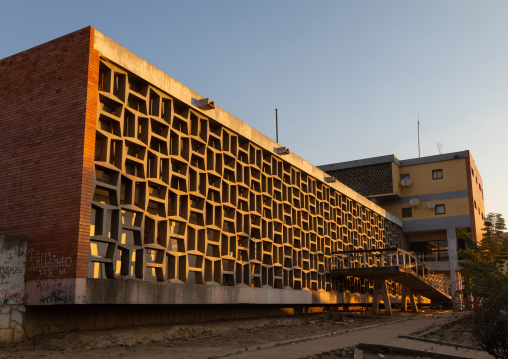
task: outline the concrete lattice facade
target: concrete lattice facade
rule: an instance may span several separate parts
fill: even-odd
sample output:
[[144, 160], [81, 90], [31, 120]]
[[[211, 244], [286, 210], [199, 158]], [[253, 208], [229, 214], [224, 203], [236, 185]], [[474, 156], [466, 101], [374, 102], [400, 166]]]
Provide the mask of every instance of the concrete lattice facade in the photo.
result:
[[363, 196], [371, 196], [380, 195], [388, 193], [393, 193], [392, 174], [392, 165], [389, 163], [383, 163], [353, 167], [328, 171], [328, 173], [342, 183], [355, 190]]
[[95, 278], [129, 277], [151, 281], [320, 290], [331, 291], [333, 287], [329, 270], [332, 263], [332, 253], [343, 250], [380, 248], [399, 245], [400, 230], [382, 216], [284, 160], [284, 155], [277, 155], [209, 117], [199, 109], [158, 89], [152, 84], [110, 62], [102, 61], [100, 66], [95, 161], [95, 171], [90, 244], [91, 250], [88, 277]]

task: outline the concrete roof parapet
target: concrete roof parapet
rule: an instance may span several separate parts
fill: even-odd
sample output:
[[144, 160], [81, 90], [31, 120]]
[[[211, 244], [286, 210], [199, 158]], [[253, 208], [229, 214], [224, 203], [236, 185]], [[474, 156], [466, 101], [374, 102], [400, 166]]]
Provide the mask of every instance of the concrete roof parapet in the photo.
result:
[[317, 166], [320, 170], [327, 171], [339, 170], [372, 165], [384, 163], [394, 162], [397, 166], [401, 167], [419, 164], [430, 163], [451, 160], [461, 158], [469, 158], [469, 150], [455, 152], [449, 153], [402, 160], [399, 160], [394, 154], [363, 159], [342, 162], [331, 164]]
[[407, 166], [419, 164], [438, 162], [456, 159], [461, 158], [469, 158], [469, 150], [465, 150], [463, 151], [455, 152], [424, 157], [418, 158], [409, 159], [400, 161], [400, 166]]

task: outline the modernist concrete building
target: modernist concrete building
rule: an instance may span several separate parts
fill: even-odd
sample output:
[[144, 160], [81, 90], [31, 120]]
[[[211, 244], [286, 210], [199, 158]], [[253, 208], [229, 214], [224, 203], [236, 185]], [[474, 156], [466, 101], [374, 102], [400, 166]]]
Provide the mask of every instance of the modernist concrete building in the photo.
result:
[[433, 270], [448, 275], [452, 284], [452, 293], [461, 288], [461, 278], [458, 265], [458, 248], [465, 246], [457, 236], [457, 228], [463, 228], [471, 231], [477, 238], [481, 238], [484, 218], [484, 205], [482, 181], [480, 174], [469, 151], [458, 152], [405, 160], [400, 160], [393, 155], [319, 166], [323, 170], [401, 219], [403, 224], [403, 236], [402, 247], [412, 251]]
[[28, 237], [25, 278], [26, 282], [22, 303], [12, 303], [10, 295], [4, 294], [4, 305], [21, 304], [34, 311], [35, 306], [62, 304], [220, 304], [319, 305], [366, 301], [373, 287], [369, 281], [352, 278], [332, 278], [330, 267], [341, 265], [332, 253], [357, 249], [377, 249], [401, 246], [401, 219], [339, 182], [328, 182], [326, 174], [226, 112], [207, 98], [186, 87], [94, 29], [88, 27], [0, 61], [0, 124], [0, 234]]

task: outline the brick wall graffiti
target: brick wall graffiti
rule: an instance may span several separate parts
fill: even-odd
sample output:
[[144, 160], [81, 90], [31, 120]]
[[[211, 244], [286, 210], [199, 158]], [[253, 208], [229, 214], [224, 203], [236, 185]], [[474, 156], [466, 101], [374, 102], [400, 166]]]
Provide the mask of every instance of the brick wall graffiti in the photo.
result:
[[36, 285], [36, 294], [39, 298], [40, 295], [39, 304], [66, 304], [73, 303], [74, 299], [75, 287], [75, 283], [69, 283], [65, 280], [61, 281], [56, 280], [54, 281], [38, 281]]
[[73, 261], [70, 256], [58, 256], [50, 252], [51, 251], [43, 252], [32, 248], [28, 250], [27, 263], [27, 271], [38, 271], [41, 276], [48, 278], [58, 278], [58, 277], [66, 274], [66, 270], [71, 266]]

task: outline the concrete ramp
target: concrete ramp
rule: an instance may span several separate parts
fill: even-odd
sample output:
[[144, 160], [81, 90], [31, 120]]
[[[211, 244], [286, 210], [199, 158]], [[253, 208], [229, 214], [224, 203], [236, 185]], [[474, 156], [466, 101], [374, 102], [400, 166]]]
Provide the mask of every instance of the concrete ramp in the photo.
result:
[[373, 280], [376, 285], [376, 290], [374, 294], [374, 299], [373, 310], [377, 310], [374, 305], [378, 306], [379, 297], [378, 294], [383, 296], [385, 303], [389, 300], [386, 285], [386, 280], [391, 280], [401, 285], [412, 295], [418, 294], [427, 298], [436, 303], [444, 303], [450, 301], [451, 297], [448, 293], [448, 289], [450, 284], [443, 275], [434, 273], [430, 268], [416, 258], [412, 253], [396, 248], [389, 248], [385, 249], [362, 250], [356, 251], [346, 251], [334, 254], [333, 262], [331, 272], [333, 276], [351, 276], [359, 278]]
[[351, 276], [375, 281], [382, 280], [391, 280], [402, 285], [411, 290], [415, 294], [419, 294], [435, 302], [446, 302], [451, 300], [451, 296], [441, 288], [422, 276], [418, 276], [414, 270], [401, 266], [391, 266], [389, 267], [356, 268], [332, 270], [332, 275]]

